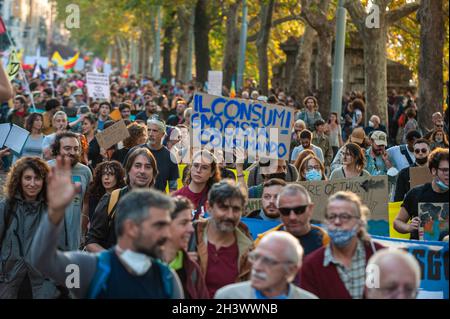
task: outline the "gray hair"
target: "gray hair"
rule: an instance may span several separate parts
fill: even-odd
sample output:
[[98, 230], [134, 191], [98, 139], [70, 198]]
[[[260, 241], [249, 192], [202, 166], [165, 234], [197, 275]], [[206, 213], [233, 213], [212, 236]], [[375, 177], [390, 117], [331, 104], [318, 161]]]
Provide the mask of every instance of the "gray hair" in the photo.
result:
[[311, 204], [311, 198], [308, 192], [305, 187], [299, 184], [289, 184], [282, 188], [282, 189], [277, 199], [276, 205], [279, 207], [280, 198], [284, 196], [294, 196], [300, 194], [306, 197], [308, 204]]
[[115, 225], [115, 230], [118, 237], [123, 234], [123, 225], [126, 220], [132, 220], [134, 223], [139, 224], [148, 218], [150, 208], [167, 209], [171, 214], [175, 207], [172, 198], [159, 191], [146, 189], [136, 189], [138, 190], [133, 190], [125, 195], [118, 203], [116, 210]]
[[416, 288], [419, 288], [421, 279], [421, 270], [420, 266], [418, 262], [414, 256], [408, 252], [404, 250], [396, 248], [385, 248], [378, 251], [373, 255], [372, 255], [367, 264], [367, 268], [370, 269], [369, 267], [372, 265], [379, 267], [383, 260], [386, 260], [396, 258], [400, 259], [405, 262], [414, 273], [416, 281]]

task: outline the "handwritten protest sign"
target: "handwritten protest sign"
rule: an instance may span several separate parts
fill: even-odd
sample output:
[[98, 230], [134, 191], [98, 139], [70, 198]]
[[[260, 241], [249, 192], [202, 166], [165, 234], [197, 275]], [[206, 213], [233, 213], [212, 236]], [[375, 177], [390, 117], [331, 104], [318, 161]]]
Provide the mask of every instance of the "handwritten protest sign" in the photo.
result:
[[371, 214], [368, 219], [384, 220], [388, 221], [388, 181], [387, 176], [371, 176], [369, 177], [359, 177], [348, 179], [340, 179], [324, 181], [298, 182], [307, 189], [311, 197], [312, 202], [315, 204], [314, 211], [314, 215], [316, 219], [320, 219], [324, 217], [328, 197], [339, 191], [351, 191], [359, 196], [364, 204], [370, 209]]
[[448, 235], [449, 221], [449, 203], [430, 203], [432, 202], [424, 203], [418, 203], [418, 213], [420, 220], [419, 232], [419, 236], [421, 240], [439, 240], [441, 236], [440, 235], [446, 232]]
[[[383, 220], [388, 222], [389, 218], [388, 209], [388, 183], [387, 176], [372, 176], [368, 177], [359, 177], [348, 179], [337, 179], [329, 181], [294, 182], [304, 186], [310, 195], [312, 201], [315, 205], [313, 218], [321, 221], [324, 217], [328, 197], [339, 191], [351, 191], [357, 194], [365, 205], [369, 208], [371, 213], [368, 219], [377, 220]], [[256, 199], [252, 199], [247, 206], [246, 212], [247, 214], [261, 207], [261, 203], [257, 204], [256, 202], [261, 202], [260, 198]]]
[[224, 149], [238, 147], [263, 157], [270, 158], [289, 159], [290, 134], [294, 119], [294, 111], [290, 108], [269, 104], [259, 101], [236, 99], [197, 93], [194, 97], [194, 109], [191, 117], [193, 140], [194, 147], [209, 145], [215, 148], [220, 148]]
[[429, 166], [426, 166], [422, 167], [411, 167], [410, 170], [410, 188], [427, 183], [430, 183], [432, 180], [432, 176], [428, 167]]
[[127, 128], [124, 121], [121, 120], [99, 133], [96, 134], [96, 137], [99, 144], [104, 150], [108, 149], [114, 145], [125, 139], [130, 136]]
[[221, 71], [210, 71], [212, 70], [208, 71], [208, 94], [213, 95], [221, 96], [222, 94], [222, 86], [223, 72]]
[[99, 99], [110, 100], [110, 89], [109, 78], [107, 74], [101, 73], [88, 72], [86, 75], [87, 82], [86, 84], [88, 91], [88, 96], [95, 99]]
[[372, 236], [372, 239], [376, 242], [386, 247], [405, 249], [413, 255], [419, 263], [421, 270], [421, 283], [418, 298], [424, 298], [431, 295], [435, 298], [449, 298], [449, 246], [448, 242], [427, 241], [405, 240], [376, 236]]

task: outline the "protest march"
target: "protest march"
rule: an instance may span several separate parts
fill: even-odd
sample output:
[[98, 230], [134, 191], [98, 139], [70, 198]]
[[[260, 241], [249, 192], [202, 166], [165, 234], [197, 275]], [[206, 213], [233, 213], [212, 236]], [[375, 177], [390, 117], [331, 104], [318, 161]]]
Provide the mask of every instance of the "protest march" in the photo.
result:
[[[206, 314], [208, 309], [181, 303], [185, 299], [281, 300], [286, 299], [449, 299], [449, 149], [448, 20], [448, 5], [441, 0], [403, 1], [295, 1], [206, 1], [152, 2], [147, 8], [137, 2], [124, 5], [72, 0], [80, 17], [67, 17], [68, 0], [54, 1], [53, 33], [43, 37], [37, 27], [27, 26], [39, 41], [15, 31], [16, 12], [0, 2], [0, 299], [177, 299], [171, 314]], [[370, 32], [379, 32], [383, 50], [375, 53]], [[123, 14], [132, 20], [114, 27], [107, 25]], [[439, 23], [430, 34], [422, 14]], [[377, 13], [388, 25], [376, 28]], [[276, 311], [277, 302], [257, 311]], [[89, 23], [89, 10], [99, 15]], [[248, 313], [250, 309], [236, 308], [236, 312]], [[16, 10], [26, 10], [21, 0]], [[416, 12], [421, 22], [411, 21]], [[43, 1], [29, 1], [43, 7]], [[416, 41], [413, 50], [407, 41]], [[432, 34], [441, 33], [441, 41]], [[79, 27], [67, 26], [78, 21]]]

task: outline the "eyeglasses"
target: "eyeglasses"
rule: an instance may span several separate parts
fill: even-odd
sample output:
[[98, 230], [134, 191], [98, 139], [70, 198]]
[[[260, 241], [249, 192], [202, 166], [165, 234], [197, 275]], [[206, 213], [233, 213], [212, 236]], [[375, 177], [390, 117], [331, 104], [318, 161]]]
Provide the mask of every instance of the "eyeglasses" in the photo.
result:
[[316, 166], [307, 166], [306, 170], [307, 168], [307, 172], [308, 171], [315, 169], [316, 170], [321, 170], [321, 167], [318, 165], [314, 165]]
[[445, 126], [441, 124], [436, 124], [438, 125], [434, 125], [438, 128], [442, 128]]
[[300, 215], [304, 213], [309, 205], [301, 205], [303, 206], [299, 206], [290, 208], [279, 207], [279, 211], [282, 216], [289, 216], [291, 213], [292, 210], [296, 215]]
[[442, 171], [444, 173], [449, 173], [449, 168], [443, 168], [445, 167], [441, 168], [438, 168], [438, 170]]
[[428, 152], [428, 150], [424, 148], [420, 149], [414, 149], [414, 153], [419, 154], [419, 153], [423, 153], [424, 154]]
[[347, 213], [343, 213], [345, 214], [336, 215], [338, 214], [332, 214], [325, 217], [325, 218], [329, 223], [333, 222], [337, 219], [338, 219], [344, 223], [346, 223], [350, 221], [351, 219], [355, 218], [359, 219], [360, 218]]
[[252, 263], [256, 263], [259, 259], [262, 265], [266, 267], [273, 267], [279, 264], [288, 263], [292, 263], [292, 261], [278, 261], [273, 258], [265, 256], [263, 256], [258, 253], [254, 251], [252, 252], [250, 252], [248, 256], [248, 260]]

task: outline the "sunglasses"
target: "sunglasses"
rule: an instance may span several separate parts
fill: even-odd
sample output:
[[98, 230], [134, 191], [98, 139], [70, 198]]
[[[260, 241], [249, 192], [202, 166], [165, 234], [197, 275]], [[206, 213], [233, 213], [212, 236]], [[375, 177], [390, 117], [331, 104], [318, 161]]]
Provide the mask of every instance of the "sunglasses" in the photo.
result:
[[296, 215], [300, 215], [304, 213], [309, 205], [303, 205], [301, 206], [294, 207], [290, 208], [285, 208], [281, 207], [280, 206], [279, 211], [282, 216], [289, 216], [292, 210]]
[[428, 152], [428, 150], [424, 148], [420, 149], [414, 149], [414, 153], [419, 154], [419, 153], [423, 153], [424, 154]]

